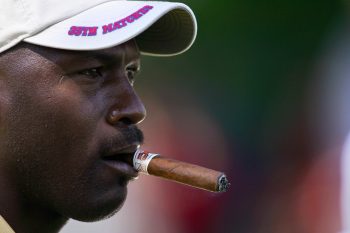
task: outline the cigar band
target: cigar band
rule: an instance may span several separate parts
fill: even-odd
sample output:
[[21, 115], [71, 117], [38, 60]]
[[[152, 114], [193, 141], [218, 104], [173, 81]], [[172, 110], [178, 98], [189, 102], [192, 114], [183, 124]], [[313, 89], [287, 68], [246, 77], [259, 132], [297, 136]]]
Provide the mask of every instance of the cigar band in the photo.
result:
[[141, 172], [148, 174], [148, 173], [147, 169], [150, 162], [154, 157], [159, 156], [159, 154], [150, 153], [146, 151], [143, 151], [137, 150], [134, 156], [133, 163], [134, 168], [138, 171]]

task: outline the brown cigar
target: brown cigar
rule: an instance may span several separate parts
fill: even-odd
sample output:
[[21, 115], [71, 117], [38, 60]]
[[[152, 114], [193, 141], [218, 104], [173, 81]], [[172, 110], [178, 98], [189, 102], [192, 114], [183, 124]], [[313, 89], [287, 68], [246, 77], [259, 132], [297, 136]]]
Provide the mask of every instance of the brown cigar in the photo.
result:
[[134, 155], [133, 162], [134, 168], [140, 172], [143, 173], [156, 176], [174, 181], [194, 187], [206, 190], [213, 192], [225, 192], [230, 185], [225, 174], [224, 173], [213, 170], [199, 166], [183, 162], [170, 159], [163, 157], [158, 154], [150, 153], [145, 151], [137, 150]]

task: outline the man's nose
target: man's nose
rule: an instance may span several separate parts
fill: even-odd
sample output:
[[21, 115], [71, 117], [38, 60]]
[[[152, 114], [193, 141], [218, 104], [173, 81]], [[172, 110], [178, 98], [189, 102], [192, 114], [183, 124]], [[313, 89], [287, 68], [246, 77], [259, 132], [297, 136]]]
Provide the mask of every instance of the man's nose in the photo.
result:
[[123, 87], [121, 93], [118, 93], [116, 102], [109, 110], [106, 117], [107, 122], [112, 125], [128, 125], [137, 124], [141, 122], [146, 116], [146, 110], [143, 103], [139, 97], [136, 93], [133, 87], [129, 83]]

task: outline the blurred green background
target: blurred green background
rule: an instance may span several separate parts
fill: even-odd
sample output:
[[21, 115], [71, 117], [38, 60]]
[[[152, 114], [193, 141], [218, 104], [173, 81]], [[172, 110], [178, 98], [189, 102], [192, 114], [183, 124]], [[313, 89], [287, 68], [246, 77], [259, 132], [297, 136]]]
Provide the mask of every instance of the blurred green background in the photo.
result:
[[[197, 40], [192, 48], [186, 53], [180, 56], [164, 59], [144, 57], [142, 78], [137, 85], [142, 88], [156, 87], [160, 94], [179, 88], [191, 93], [202, 102], [204, 107], [222, 124], [228, 136], [249, 144], [261, 144], [261, 135], [267, 121], [274, 117], [274, 111], [278, 108], [285, 108], [286, 116], [293, 113], [293, 108], [298, 107], [307, 77], [306, 73], [312, 64], [323, 41], [345, 9], [340, 1], [331, 0], [311, 1], [271, 1], [234, 0], [230, 1], [211, 1], [207, 0], [195, 1], [182, 1], [189, 5], [196, 14], [199, 28]], [[286, 120], [275, 117], [274, 124], [283, 124]]]
[[[221, 198], [220, 209], [211, 219], [199, 217], [197, 226], [187, 226], [187, 232], [221, 232], [225, 233], [242, 232], [292, 232], [299, 233], [311, 231], [301, 223], [291, 207], [291, 199], [289, 195], [300, 182], [300, 177], [307, 172], [307, 167], [313, 163], [314, 155], [311, 151], [308, 122], [305, 112], [311, 110], [306, 107], [309, 87], [312, 83], [315, 64], [326, 42], [341, 22], [346, 19], [346, 2], [331, 0], [312, 1], [308, 0], [279, 0], [257, 1], [251, 0], [213, 1], [205, 0], [197, 1], [185, 0], [197, 16], [199, 29], [197, 39], [193, 47], [186, 53], [180, 56], [165, 59], [144, 57], [142, 75], [137, 85], [142, 97], [152, 91], [162, 101], [178, 120], [176, 123], [186, 125], [186, 116], [190, 102], [201, 108], [206, 115], [210, 116], [222, 130], [230, 152], [226, 155], [225, 164], [230, 163], [225, 169], [233, 179], [231, 191]], [[158, 113], [149, 111], [149, 118]], [[200, 161], [201, 157], [197, 157], [189, 161]], [[220, 158], [220, 155], [212, 155], [214, 160]], [[212, 162], [208, 161], [205, 165], [210, 166]]]

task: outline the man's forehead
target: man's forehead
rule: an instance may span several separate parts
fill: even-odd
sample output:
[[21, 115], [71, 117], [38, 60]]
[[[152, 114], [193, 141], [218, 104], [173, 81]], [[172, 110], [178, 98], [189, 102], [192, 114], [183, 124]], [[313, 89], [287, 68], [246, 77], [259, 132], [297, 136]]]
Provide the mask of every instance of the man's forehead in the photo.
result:
[[[35, 54], [39, 55], [56, 63], [64, 60], [85, 59], [83, 60], [91, 59], [95, 59], [103, 61], [112, 61], [125, 59], [132, 60], [139, 60], [140, 56], [140, 52], [136, 43], [134, 39], [124, 43], [120, 45], [109, 48], [99, 50], [83, 51], [78, 51], [57, 49], [40, 46], [24, 43], [20, 46], [27, 50], [29, 50]], [[25, 54], [31, 55], [31, 53], [27, 53]]]

